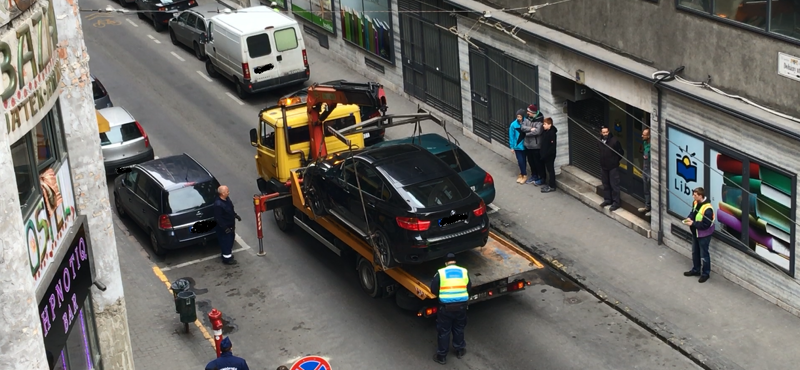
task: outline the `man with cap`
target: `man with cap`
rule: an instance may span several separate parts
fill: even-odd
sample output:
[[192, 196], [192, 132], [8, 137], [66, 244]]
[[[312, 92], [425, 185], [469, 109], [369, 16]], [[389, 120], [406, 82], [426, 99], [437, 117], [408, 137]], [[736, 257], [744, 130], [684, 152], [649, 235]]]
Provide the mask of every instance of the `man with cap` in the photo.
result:
[[245, 360], [239, 357], [234, 356], [231, 351], [232, 347], [232, 344], [228, 336], [221, 341], [220, 347], [221, 351], [220, 357], [212, 361], [207, 364], [205, 370], [250, 370]]
[[450, 340], [452, 332], [452, 342], [457, 358], [462, 358], [466, 353], [466, 345], [464, 337], [464, 332], [467, 322], [467, 306], [471, 284], [467, 270], [456, 265], [455, 254], [449, 253], [446, 257], [445, 267], [440, 269], [434, 276], [430, 285], [431, 291], [439, 297], [440, 304], [438, 309], [436, 323], [438, 335], [438, 346], [437, 351], [433, 358], [435, 362], [446, 365], [446, 357], [450, 348]]

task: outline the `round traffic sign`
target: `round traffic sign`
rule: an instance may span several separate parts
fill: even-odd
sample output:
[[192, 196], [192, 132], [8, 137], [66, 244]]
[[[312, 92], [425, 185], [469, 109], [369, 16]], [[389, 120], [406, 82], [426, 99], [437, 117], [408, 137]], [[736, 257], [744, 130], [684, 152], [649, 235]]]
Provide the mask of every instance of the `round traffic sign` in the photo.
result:
[[293, 364], [290, 370], [333, 370], [328, 361], [320, 357], [316, 356], [307, 356], [300, 359]]

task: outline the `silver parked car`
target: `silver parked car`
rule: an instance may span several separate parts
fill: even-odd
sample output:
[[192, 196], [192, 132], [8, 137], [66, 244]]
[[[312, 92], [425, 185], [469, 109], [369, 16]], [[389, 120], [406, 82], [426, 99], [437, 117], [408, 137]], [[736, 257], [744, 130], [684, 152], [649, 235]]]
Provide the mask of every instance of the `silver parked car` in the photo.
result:
[[124, 172], [117, 169], [148, 161], [154, 159], [154, 152], [147, 135], [140, 123], [134, 119], [128, 111], [121, 107], [111, 107], [97, 110], [98, 114], [108, 122], [110, 128], [108, 132], [100, 133], [101, 145], [107, 175], [111, 175]]
[[196, 57], [202, 61], [206, 58], [204, 47], [200, 40], [200, 36], [206, 34], [208, 19], [220, 13], [217, 5], [204, 5], [202, 6], [194, 7], [184, 11], [176, 13], [172, 19], [171, 18], [168, 25], [171, 42], [175, 45], [183, 45], [192, 49]]
[[92, 86], [93, 96], [95, 104], [95, 108], [100, 109], [114, 106], [105, 88], [100, 81], [96, 79], [94, 75], [90, 75]]

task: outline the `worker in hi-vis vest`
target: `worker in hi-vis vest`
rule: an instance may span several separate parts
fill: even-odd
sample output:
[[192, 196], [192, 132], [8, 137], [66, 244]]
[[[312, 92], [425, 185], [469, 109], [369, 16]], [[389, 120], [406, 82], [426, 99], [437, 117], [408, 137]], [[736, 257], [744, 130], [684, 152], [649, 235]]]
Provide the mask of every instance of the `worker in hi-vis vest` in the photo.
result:
[[692, 234], [692, 254], [693, 266], [690, 271], [684, 272], [684, 276], [700, 276], [699, 283], [705, 283], [710, 277], [711, 266], [709, 250], [710, 241], [715, 229], [715, 215], [713, 207], [705, 195], [704, 188], [698, 187], [693, 190], [693, 198], [694, 200], [691, 212], [683, 222], [690, 226], [690, 230]]
[[434, 358], [437, 363], [446, 364], [446, 357], [450, 348], [450, 340], [452, 332], [452, 343], [458, 359], [466, 354], [466, 345], [464, 337], [464, 332], [467, 322], [467, 308], [471, 283], [466, 269], [456, 265], [455, 254], [449, 253], [446, 257], [446, 265], [435, 274], [430, 285], [433, 293], [437, 294], [440, 302], [437, 315], [436, 324], [438, 336], [438, 348]]

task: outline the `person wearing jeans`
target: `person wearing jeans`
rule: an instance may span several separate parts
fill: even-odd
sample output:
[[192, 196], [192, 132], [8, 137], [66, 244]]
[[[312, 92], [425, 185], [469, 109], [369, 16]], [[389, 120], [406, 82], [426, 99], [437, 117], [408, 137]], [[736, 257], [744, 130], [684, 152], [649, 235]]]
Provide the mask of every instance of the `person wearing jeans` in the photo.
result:
[[650, 169], [651, 165], [650, 152], [651, 147], [650, 140], [650, 128], [646, 128], [642, 130], [643, 150], [643, 172], [645, 207], [639, 208], [638, 211], [645, 214], [645, 216], [650, 216], [651, 206], [650, 183], [651, 185]]
[[600, 158], [600, 164], [602, 176], [602, 182], [604, 190], [604, 200], [599, 207], [603, 208], [610, 205], [610, 211], [615, 211], [621, 207], [620, 186], [620, 172], [619, 167], [624, 151], [621, 144], [610, 132], [609, 127], [602, 127], [599, 145]]
[[705, 196], [703, 187], [694, 188], [693, 195], [694, 202], [690, 213], [683, 223], [689, 226], [692, 234], [692, 254], [693, 266], [690, 271], [684, 272], [684, 277], [699, 276], [699, 283], [704, 283], [709, 279], [711, 270], [709, 248], [711, 237], [715, 230], [715, 216], [713, 207]]
[[520, 171], [517, 177], [517, 183], [522, 184], [525, 182], [527, 176], [526, 169], [526, 153], [524, 143], [524, 138], [526, 134], [522, 131], [522, 123], [524, 118], [525, 110], [521, 109], [516, 112], [516, 119], [510, 123], [509, 130], [509, 145], [516, 158]]
[[555, 171], [554, 163], [556, 158], [557, 138], [557, 129], [553, 124], [553, 120], [549, 117], [544, 119], [543, 126], [543, 133], [541, 137], [541, 146], [540, 153], [544, 169], [543, 174], [546, 178], [544, 185], [540, 190], [544, 193], [551, 192], [556, 190]]
[[524, 141], [524, 145], [526, 149], [528, 163], [531, 169], [531, 174], [529, 178], [525, 183], [540, 186], [543, 182], [543, 173], [540, 150], [541, 148], [541, 140], [543, 120], [543, 116], [536, 104], [532, 104], [527, 108], [527, 112], [528, 117], [522, 122], [522, 129], [526, 134]]

